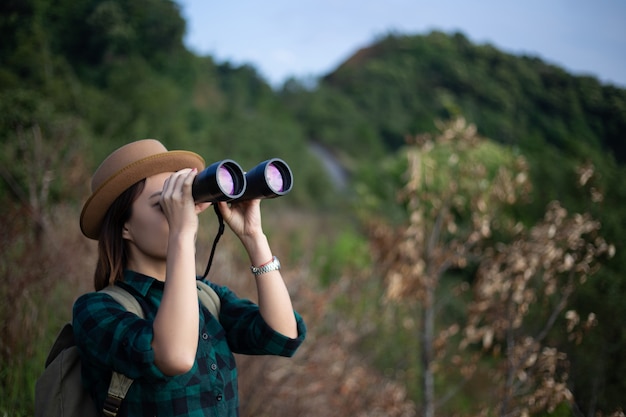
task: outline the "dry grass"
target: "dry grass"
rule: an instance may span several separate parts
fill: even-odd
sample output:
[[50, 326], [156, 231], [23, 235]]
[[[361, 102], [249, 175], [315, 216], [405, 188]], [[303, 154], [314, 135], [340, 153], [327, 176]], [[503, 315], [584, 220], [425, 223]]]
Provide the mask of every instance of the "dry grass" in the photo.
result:
[[[264, 209], [264, 225], [274, 251], [281, 259], [285, 279], [292, 295], [295, 307], [305, 319], [309, 333], [306, 341], [294, 358], [256, 357], [238, 356], [242, 416], [290, 415], [295, 416], [415, 416], [415, 406], [406, 397], [405, 389], [372, 369], [355, 352], [355, 331], [333, 310], [333, 302], [341, 285], [323, 289], [319, 286], [313, 259], [320, 243], [315, 238], [323, 235], [327, 238], [334, 233], [333, 221], [306, 213], [280, 208], [279, 204], [267, 202]], [[16, 208], [6, 208], [1, 227], [0, 249], [2, 253], [0, 295], [5, 301], [0, 308], [0, 362], [1, 376], [0, 415], [28, 416], [33, 414], [34, 384], [43, 367], [48, 350], [62, 323], [70, 319], [73, 301], [81, 294], [93, 290], [92, 275], [96, 257], [96, 243], [82, 237], [77, 224], [78, 212], [76, 208], [60, 206], [54, 209], [47, 231], [36, 239], [32, 233], [27, 214]], [[228, 228], [219, 244], [209, 278], [220, 284], [229, 286], [241, 296], [256, 299], [256, 291], [248, 270], [248, 258]], [[213, 215], [202, 218], [198, 244], [198, 271], [203, 273], [217, 225]]]

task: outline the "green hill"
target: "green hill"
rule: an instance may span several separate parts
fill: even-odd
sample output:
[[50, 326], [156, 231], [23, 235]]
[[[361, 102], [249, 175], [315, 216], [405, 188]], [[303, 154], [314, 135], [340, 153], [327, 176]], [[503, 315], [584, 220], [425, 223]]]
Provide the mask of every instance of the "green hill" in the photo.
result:
[[474, 45], [462, 34], [447, 35], [438, 31], [422, 36], [390, 35], [357, 52], [321, 81], [320, 88], [328, 88], [347, 97], [373, 128], [388, 149], [395, 149], [402, 144], [402, 137], [408, 133], [432, 131], [434, 118], [444, 119], [460, 114], [477, 125], [481, 134], [499, 142], [530, 150], [548, 144], [573, 157], [587, 158], [590, 151], [596, 154], [611, 153], [618, 162], [626, 162], [626, 147], [621, 134], [626, 128], [626, 90], [603, 84], [591, 77], [580, 77], [569, 74], [561, 68], [546, 63], [537, 58], [507, 54], [489, 45]]

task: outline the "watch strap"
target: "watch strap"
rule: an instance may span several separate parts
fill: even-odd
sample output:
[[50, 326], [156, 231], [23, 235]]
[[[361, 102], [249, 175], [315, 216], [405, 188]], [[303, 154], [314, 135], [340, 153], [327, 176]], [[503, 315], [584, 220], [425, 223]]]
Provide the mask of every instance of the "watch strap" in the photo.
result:
[[279, 261], [277, 257], [273, 256], [272, 260], [258, 267], [254, 266], [251, 266], [251, 272], [256, 276], [257, 276], [276, 270], [280, 270], [281, 266]]

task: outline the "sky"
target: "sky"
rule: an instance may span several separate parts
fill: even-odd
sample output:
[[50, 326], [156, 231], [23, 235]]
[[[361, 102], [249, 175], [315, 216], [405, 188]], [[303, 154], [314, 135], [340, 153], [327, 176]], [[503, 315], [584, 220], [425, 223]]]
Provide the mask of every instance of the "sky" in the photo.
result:
[[490, 44], [503, 51], [517, 55], [530, 55], [563, 68], [572, 74], [594, 76], [604, 83], [626, 88], [626, 0], [323, 0], [272, 0], [264, 2], [249, 0], [218, 1], [210, 0], [176, 0], [187, 23], [186, 46], [196, 54], [212, 56], [218, 62], [229, 62], [235, 65], [251, 64], [270, 85], [278, 87], [289, 77], [303, 79], [319, 77], [331, 72], [359, 49], [371, 45], [378, 38], [389, 33], [412, 35], [426, 34], [434, 30], [450, 33], [460, 32], [475, 44]]

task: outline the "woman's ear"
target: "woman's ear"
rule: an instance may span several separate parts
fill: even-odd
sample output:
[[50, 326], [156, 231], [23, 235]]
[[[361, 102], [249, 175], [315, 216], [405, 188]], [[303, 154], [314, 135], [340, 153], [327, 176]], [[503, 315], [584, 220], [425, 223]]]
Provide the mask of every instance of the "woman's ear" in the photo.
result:
[[128, 226], [128, 223], [123, 224], [122, 237], [125, 240], [133, 241], [132, 236], [132, 234]]

